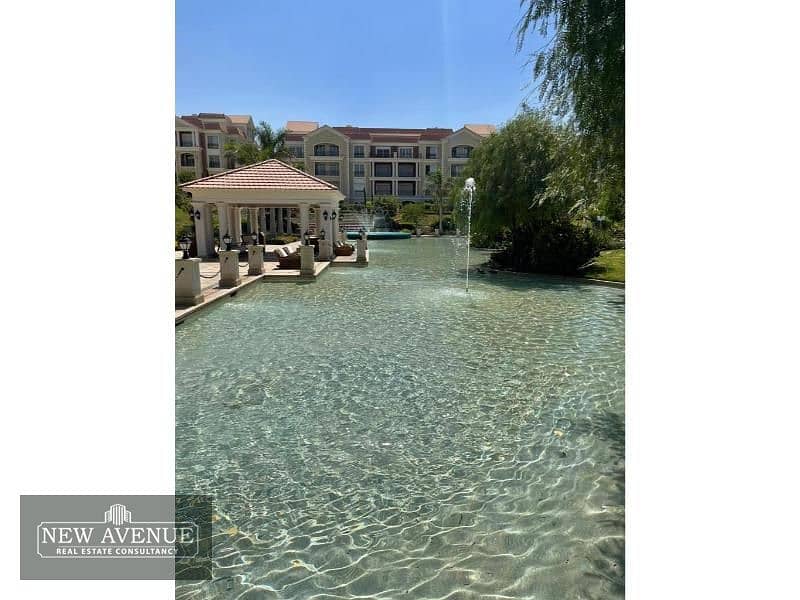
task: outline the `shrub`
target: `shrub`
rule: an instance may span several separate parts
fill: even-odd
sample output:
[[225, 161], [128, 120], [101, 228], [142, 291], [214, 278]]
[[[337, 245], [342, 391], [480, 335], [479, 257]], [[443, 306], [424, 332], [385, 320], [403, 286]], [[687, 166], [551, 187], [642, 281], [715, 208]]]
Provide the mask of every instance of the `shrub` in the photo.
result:
[[501, 250], [492, 256], [492, 261], [498, 265], [524, 271], [558, 274], [577, 275], [581, 267], [597, 254], [599, 247], [595, 237], [590, 229], [563, 219], [541, 223], [525, 232], [505, 241]]

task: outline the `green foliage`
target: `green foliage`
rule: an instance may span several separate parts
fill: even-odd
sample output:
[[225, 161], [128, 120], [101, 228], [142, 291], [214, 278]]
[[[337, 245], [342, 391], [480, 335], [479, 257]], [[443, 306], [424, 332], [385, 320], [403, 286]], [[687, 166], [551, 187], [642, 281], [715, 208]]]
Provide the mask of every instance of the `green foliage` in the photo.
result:
[[449, 196], [452, 186], [452, 179], [444, 177], [441, 169], [437, 169], [428, 175], [426, 179], [426, 193], [432, 195], [436, 206], [437, 204], [439, 217], [438, 222], [440, 226], [444, 219], [444, 205], [446, 200]]
[[520, 0], [526, 11], [517, 26], [517, 51], [521, 50], [528, 32], [534, 30], [551, 41], [531, 55], [534, 79], [539, 81], [539, 96], [555, 114], [568, 118], [574, 128], [576, 145], [570, 155], [571, 160], [554, 178], [573, 195], [580, 190], [581, 206], [591, 203], [615, 221], [624, 219], [625, 57], [625, 0]]
[[582, 276], [609, 281], [625, 282], [625, 253], [624, 249], [602, 251], [591, 263], [581, 270]]
[[184, 233], [188, 233], [189, 235], [193, 235], [193, 224], [191, 219], [188, 214], [188, 208], [183, 208], [176, 205], [175, 210], [175, 238], [176, 240], [181, 237]]
[[424, 206], [420, 203], [411, 202], [403, 205], [401, 209], [401, 218], [402, 222], [409, 223], [415, 227], [419, 227], [422, 225], [426, 215]]
[[[529, 270], [552, 273], [572, 274], [593, 255], [597, 247], [591, 221], [578, 208], [573, 188], [559, 185], [556, 179], [561, 171], [568, 168], [575, 145], [574, 135], [570, 129], [555, 125], [541, 113], [527, 111], [519, 115], [482, 143], [474, 152], [465, 170], [464, 176], [474, 176], [478, 183], [477, 195], [474, 200], [472, 229], [481, 245], [504, 248], [494, 259], [500, 264], [521, 271]], [[465, 227], [464, 203], [463, 198], [457, 215], [461, 228]]]
[[[285, 144], [286, 133], [284, 129], [273, 130], [268, 123], [261, 121], [255, 131], [255, 142], [250, 141], [238, 142], [233, 140], [226, 142], [223, 149], [225, 158], [232, 158], [237, 166], [244, 166], [273, 158], [284, 160], [290, 158], [290, 154]], [[299, 167], [295, 163], [295, 167], [304, 170], [305, 166]]]

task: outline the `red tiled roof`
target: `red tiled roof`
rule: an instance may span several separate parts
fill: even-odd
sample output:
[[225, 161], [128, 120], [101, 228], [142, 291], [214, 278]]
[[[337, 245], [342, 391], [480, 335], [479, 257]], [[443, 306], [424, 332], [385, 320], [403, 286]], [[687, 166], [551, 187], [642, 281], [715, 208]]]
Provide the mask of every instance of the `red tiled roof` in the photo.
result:
[[306, 173], [276, 159], [268, 160], [206, 177], [185, 183], [179, 187], [190, 191], [194, 189], [254, 189], [277, 190], [337, 190], [336, 186]]
[[419, 135], [408, 136], [386, 135], [375, 135], [371, 135], [371, 140], [376, 143], [415, 143], [419, 141], [420, 137]]
[[206, 130], [213, 130], [222, 131], [222, 130], [219, 123], [213, 122], [205, 122], [203, 123], [205, 131]]
[[201, 129], [203, 128], [203, 124], [201, 120], [196, 117], [192, 116], [181, 116], [180, 119], [197, 127]]

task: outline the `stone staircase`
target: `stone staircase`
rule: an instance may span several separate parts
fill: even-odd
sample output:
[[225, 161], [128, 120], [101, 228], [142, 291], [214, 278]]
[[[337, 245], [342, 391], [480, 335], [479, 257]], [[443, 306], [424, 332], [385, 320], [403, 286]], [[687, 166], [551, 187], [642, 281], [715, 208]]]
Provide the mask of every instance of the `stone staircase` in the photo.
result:
[[358, 231], [362, 226], [368, 229], [371, 229], [372, 217], [365, 208], [361, 210], [342, 210], [338, 219], [340, 227], [341, 227], [346, 231]]

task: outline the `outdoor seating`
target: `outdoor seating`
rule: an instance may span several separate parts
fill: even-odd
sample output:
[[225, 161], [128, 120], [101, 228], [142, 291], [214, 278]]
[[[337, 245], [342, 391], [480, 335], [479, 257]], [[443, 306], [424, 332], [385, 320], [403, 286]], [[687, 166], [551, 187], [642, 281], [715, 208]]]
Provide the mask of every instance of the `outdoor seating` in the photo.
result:
[[352, 255], [355, 250], [355, 247], [349, 244], [340, 241], [336, 241], [334, 247], [334, 254], [337, 256], [348, 256]]
[[287, 246], [275, 249], [275, 254], [278, 260], [280, 270], [281, 269], [300, 269], [300, 255], [299, 251], [291, 252]]

